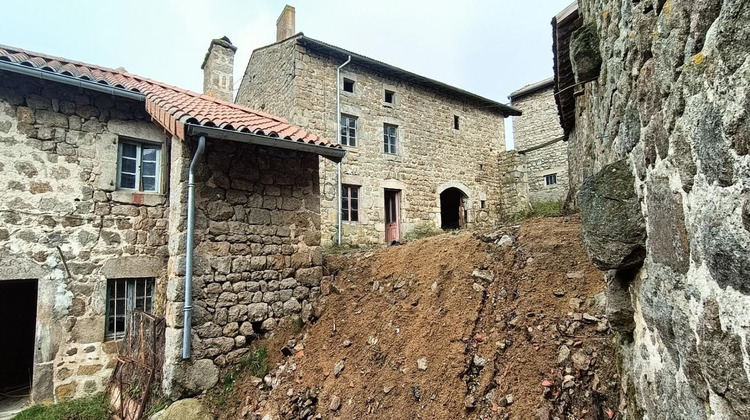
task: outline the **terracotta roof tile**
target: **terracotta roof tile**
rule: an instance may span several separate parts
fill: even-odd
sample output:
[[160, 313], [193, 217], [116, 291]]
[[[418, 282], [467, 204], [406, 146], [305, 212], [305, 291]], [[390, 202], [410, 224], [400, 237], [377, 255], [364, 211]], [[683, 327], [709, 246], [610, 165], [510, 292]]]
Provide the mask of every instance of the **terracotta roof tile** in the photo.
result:
[[186, 90], [129, 73], [123, 69], [112, 69], [57, 57], [28, 51], [18, 48], [0, 45], [0, 60], [89, 81], [145, 95], [145, 106], [148, 113], [169, 132], [181, 139], [185, 139], [185, 124], [193, 124], [219, 128], [239, 132], [250, 133], [322, 146], [340, 148], [342, 147], [297, 127], [289, 124], [285, 119], [214, 98]]

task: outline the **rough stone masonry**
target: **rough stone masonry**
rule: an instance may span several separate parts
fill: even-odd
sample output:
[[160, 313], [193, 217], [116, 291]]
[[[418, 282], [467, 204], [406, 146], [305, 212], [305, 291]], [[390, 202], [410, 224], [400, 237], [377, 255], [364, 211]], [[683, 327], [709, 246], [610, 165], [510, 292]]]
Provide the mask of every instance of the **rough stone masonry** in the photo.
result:
[[[633, 190], [623, 197], [634, 197], [636, 206], [618, 213], [623, 219], [612, 220], [609, 226], [619, 229], [642, 217], [643, 224], [633, 223], [631, 232], [602, 229], [596, 235], [615, 241], [644, 234], [641, 245], [628, 239], [633, 251], [645, 246], [645, 253], [626, 255], [627, 248], [613, 248], [593, 237], [594, 230], [583, 231], [592, 257], [604, 261], [610, 287], [609, 312], [620, 318], [612, 325], [620, 332], [624, 387], [630, 390], [632, 404], [620, 408], [626, 418], [663, 419], [750, 419], [750, 211], [750, 2], [739, 0], [664, 1], [582, 0], [579, 4], [585, 27], [596, 36], [572, 37], [571, 55], [602, 55], [597, 80], [586, 84], [582, 95], [576, 99], [576, 125], [569, 137], [571, 188], [578, 190], [585, 221], [601, 221], [603, 206], [596, 206], [596, 200], [620, 198], [609, 195], [604, 177], [623, 175], [612, 181]], [[594, 180], [584, 182], [585, 173], [597, 173]]]

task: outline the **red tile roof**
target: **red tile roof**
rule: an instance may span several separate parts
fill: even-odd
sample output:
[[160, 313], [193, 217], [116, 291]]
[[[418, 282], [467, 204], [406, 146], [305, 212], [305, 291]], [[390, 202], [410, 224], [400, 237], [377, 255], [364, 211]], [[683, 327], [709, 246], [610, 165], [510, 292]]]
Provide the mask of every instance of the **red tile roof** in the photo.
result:
[[288, 123], [285, 119], [228, 102], [186, 90], [129, 73], [123, 69], [111, 69], [66, 59], [28, 51], [13, 47], [0, 45], [0, 60], [49, 72], [89, 81], [128, 91], [145, 95], [146, 111], [171, 134], [185, 141], [185, 124], [192, 124], [244, 133], [250, 133], [294, 141], [312, 145], [338, 148], [342, 147]]

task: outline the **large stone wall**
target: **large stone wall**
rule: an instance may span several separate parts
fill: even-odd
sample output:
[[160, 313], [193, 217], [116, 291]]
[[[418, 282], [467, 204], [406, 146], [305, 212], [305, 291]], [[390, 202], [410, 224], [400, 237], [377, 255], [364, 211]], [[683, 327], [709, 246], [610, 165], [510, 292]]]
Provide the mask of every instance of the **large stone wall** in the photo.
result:
[[0, 287], [3, 280], [28, 279], [38, 281], [37, 320], [32, 397], [35, 402], [46, 402], [93, 394], [102, 390], [111, 373], [118, 348], [116, 341], [105, 342], [105, 310], [107, 277], [154, 277], [162, 290], [166, 281], [167, 231], [166, 196], [133, 194], [115, 190], [118, 136], [122, 135], [160, 143], [167, 149], [167, 138], [150, 121], [141, 103], [6, 73], [0, 73]]
[[632, 189], [645, 224], [645, 258], [641, 268], [619, 268], [606, 274], [610, 285], [609, 313], [630, 318], [616, 325], [622, 336], [623, 383], [630, 389], [636, 403], [622, 408], [627, 418], [666, 419], [750, 419], [750, 283], [750, 158], [748, 154], [750, 95], [750, 2], [739, 0], [674, 1], [584, 0], [579, 2], [584, 23], [596, 25], [603, 65], [597, 81], [586, 84], [583, 95], [577, 99], [576, 126], [569, 140], [571, 189], [577, 191], [586, 177], [623, 158], [632, 175]]
[[[559, 201], [566, 197], [568, 190], [568, 172], [567, 147], [562, 140], [549, 144], [556, 139], [562, 139], [563, 131], [560, 125], [552, 86], [527, 94], [512, 97], [512, 105], [522, 111], [523, 115], [513, 117], [513, 129], [515, 149], [524, 154], [528, 196], [531, 202]], [[546, 186], [544, 175], [556, 174], [557, 184]]]
[[[440, 193], [446, 188], [457, 187], [467, 195], [468, 225], [477, 226], [495, 223], [500, 219], [502, 207], [497, 154], [504, 149], [504, 132], [502, 115], [459, 98], [436, 92], [352, 64], [342, 69], [342, 76], [355, 81], [353, 93], [341, 93], [342, 114], [357, 117], [357, 147], [347, 147], [347, 155], [342, 164], [342, 183], [360, 187], [359, 222], [343, 222], [344, 243], [382, 243], [385, 239], [384, 189], [401, 190], [401, 236], [420, 225], [440, 226]], [[237, 98], [237, 103], [257, 108], [265, 104], [268, 109], [311, 131], [337, 141], [336, 94], [336, 68], [342, 63], [299, 46], [294, 38], [254, 52]], [[321, 195], [322, 240], [324, 244], [332, 244], [336, 231], [336, 167], [330, 161], [321, 161], [320, 175]], [[392, 156], [383, 152], [383, 124], [398, 125], [398, 153]], [[384, 89], [395, 92], [394, 104], [384, 103]], [[287, 64], [291, 47], [295, 50], [291, 70]], [[453, 129], [454, 114], [459, 116], [460, 130]], [[279, 99], [266, 99], [269, 92], [274, 92]], [[285, 70], [278, 70], [278, 63], [282, 63]]]
[[[174, 257], [170, 262], [167, 315], [165, 386], [169, 395], [176, 396], [197, 393], [217, 382], [217, 368], [225, 366], [247, 353], [251, 341], [274, 329], [282, 317], [300, 316], [307, 321], [312, 311], [312, 300], [320, 294], [322, 256], [320, 241], [318, 158], [314, 155], [227, 142], [208, 141], [205, 158], [198, 168], [196, 195], [196, 218], [194, 276], [194, 311], [192, 321], [192, 361], [181, 363], [185, 265], [184, 256], [185, 227], [177, 222], [185, 219], [185, 207], [171, 208], [171, 241]], [[175, 157], [172, 171], [173, 195], [185, 197], [184, 181], [192, 154], [184, 144], [174, 146]]]

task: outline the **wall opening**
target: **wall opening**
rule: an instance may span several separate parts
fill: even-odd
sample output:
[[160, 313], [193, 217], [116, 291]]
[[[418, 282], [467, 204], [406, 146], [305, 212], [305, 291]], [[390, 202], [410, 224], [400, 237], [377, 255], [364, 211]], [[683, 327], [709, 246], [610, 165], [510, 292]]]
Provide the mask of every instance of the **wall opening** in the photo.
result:
[[0, 346], [0, 395], [24, 397], [30, 393], [33, 369], [36, 323], [37, 293], [37, 280], [10, 280], [0, 282], [0, 320], [0, 335], [4, 344]]
[[443, 191], [440, 195], [441, 221], [441, 226], [443, 230], [452, 229], [459, 229], [465, 226], [467, 217], [466, 204], [467, 196], [459, 188], [452, 187]]

